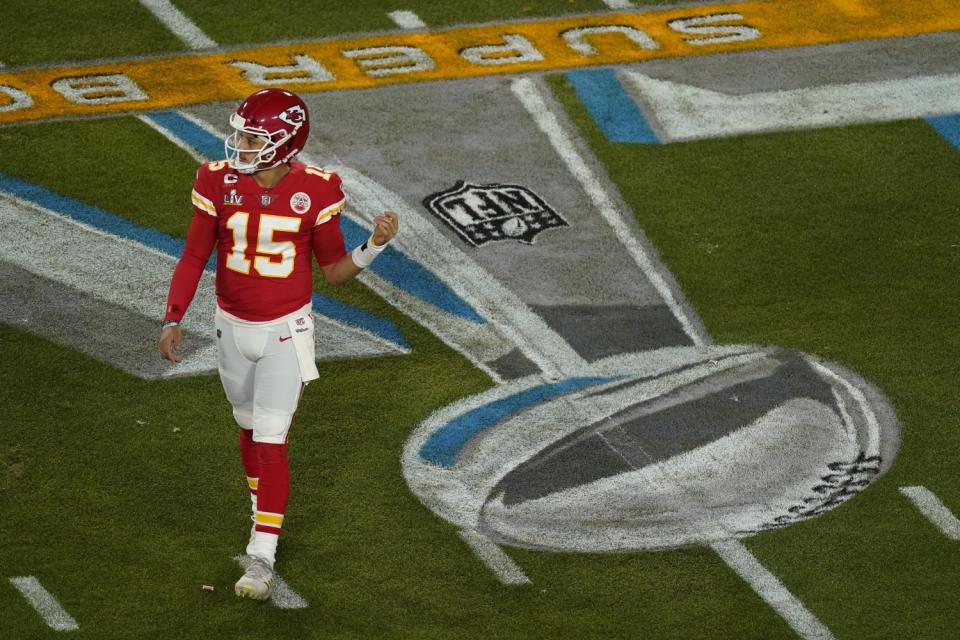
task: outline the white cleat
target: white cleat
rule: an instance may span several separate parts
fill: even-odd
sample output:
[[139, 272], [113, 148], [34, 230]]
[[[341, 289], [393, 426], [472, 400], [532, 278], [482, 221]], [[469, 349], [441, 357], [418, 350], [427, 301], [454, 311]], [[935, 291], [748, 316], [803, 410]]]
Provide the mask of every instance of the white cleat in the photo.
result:
[[244, 574], [235, 585], [235, 593], [240, 597], [262, 600], [269, 598], [273, 585], [274, 575], [269, 563], [264, 559], [257, 556], [245, 556], [244, 561], [246, 569]]

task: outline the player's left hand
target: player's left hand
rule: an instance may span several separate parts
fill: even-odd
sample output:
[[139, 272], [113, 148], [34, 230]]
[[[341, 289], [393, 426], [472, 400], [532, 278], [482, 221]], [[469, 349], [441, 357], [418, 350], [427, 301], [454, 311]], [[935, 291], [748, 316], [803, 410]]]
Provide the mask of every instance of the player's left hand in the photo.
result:
[[382, 246], [388, 242], [397, 234], [399, 227], [399, 220], [397, 214], [391, 211], [386, 211], [382, 214], [374, 217], [373, 221], [375, 226], [372, 238], [374, 243], [379, 246]]

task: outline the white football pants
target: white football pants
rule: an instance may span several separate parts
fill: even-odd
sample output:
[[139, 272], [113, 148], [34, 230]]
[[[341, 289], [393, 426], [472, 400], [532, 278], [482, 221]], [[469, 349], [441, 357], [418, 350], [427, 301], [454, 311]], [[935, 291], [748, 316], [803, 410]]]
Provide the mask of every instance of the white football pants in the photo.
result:
[[309, 305], [296, 312], [273, 321], [260, 323], [248, 322], [226, 313], [218, 308], [215, 317], [218, 340], [218, 360], [221, 382], [228, 400], [232, 406], [235, 419], [241, 428], [253, 430], [253, 441], [274, 444], [284, 444], [305, 383], [317, 377], [314, 355], [314, 325]]

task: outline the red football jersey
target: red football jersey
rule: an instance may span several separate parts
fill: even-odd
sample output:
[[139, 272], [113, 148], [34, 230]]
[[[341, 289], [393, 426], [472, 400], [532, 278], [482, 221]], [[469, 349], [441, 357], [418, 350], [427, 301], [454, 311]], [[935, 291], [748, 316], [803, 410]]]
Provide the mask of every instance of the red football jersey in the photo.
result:
[[311, 254], [315, 254], [321, 267], [334, 263], [346, 253], [338, 215], [345, 203], [340, 179], [336, 174], [299, 163], [290, 163], [290, 171], [275, 187], [267, 189], [258, 185], [251, 176], [238, 173], [222, 161], [205, 163], [198, 170], [192, 194], [194, 212], [184, 250], [171, 282], [165, 319], [181, 320], [191, 302], [204, 267], [215, 244], [217, 248], [216, 291], [219, 306], [229, 313], [248, 321], [268, 321], [288, 314], [310, 303], [313, 288]]

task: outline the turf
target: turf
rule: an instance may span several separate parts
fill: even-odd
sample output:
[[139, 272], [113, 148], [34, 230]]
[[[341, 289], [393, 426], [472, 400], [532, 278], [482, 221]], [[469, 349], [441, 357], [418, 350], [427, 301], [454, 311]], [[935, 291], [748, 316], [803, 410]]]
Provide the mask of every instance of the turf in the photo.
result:
[[126, 0], [72, 0], [68, 2], [57, 0], [5, 0], [0, 11], [0, 22], [4, 30], [4, 37], [0, 38], [0, 62], [9, 67], [57, 62], [62, 62], [183, 50], [188, 48], [139, 3]]
[[[508, 550], [534, 582], [514, 589], [500, 585], [446, 523], [421, 505], [402, 480], [399, 457], [410, 431], [433, 410], [491, 385], [477, 369], [359, 284], [328, 293], [393, 319], [414, 347], [411, 355], [320, 365], [322, 383], [308, 389], [290, 442], [294, 489], [278, 569], [311, 608], [293, 612], [235, 599], [231, 590], [249, 523], [234, 427], [216, 375], [148, 383], [17, 329], [0, 325], [0, 636], [14, 638], [57, 637], [5, 580], [14, 575], [35, 575], [81, 623], [77, 638], [557, 638], [794, 638], [787, 624], [709, 550], [696, 548], [657, 553], [553, 554]], [[716, 341], [773, 343], [805, 350], [855, 369], [887, 392], [903, 425], [902, 448], [891, 472], [855, 500], [814, 520], [751, 538], [746, 545], [840, 638], [954, 638], [960, 569], [955, 543], [937, 532], [897, 491], [903, 485], [924, 484], [960, 513], [960, 479], [956, 473], [959, 347], [953, 335], [960, 266], [956, 213], [960, 154], [920, 121], [656, 146], [610, 144], [597, 130], [561, 75], [550, 84], [607, 170]], [[0, 169], [181, 238], [190, 215], [186, 197], [196, 163], [133, 117], [0, 128]], [[0, 38], [0, 61], [9, 66], [184, 49], [135, 2], [61, 2], [13, 0], [4, 4], [4, 21], [17, 26], [18, 38]], [[289, 6], [180, 0], [176, 3], [218, 42], [232, 45], [394, 28], [382, 3], [299, 3]], [[508, 1], [405, 3], [433, 26], [602, 9], [601, 2]]]
[[[0, 537], [15, 541], [0, 551], [0, 565], [12, 575], [36, 575], [82, 623], [78, 636], [123, 637], [133, 623], [139, 636], [288, 637], [474, 638], [482, 629], [497, 638], [549, 638], [571, 628], [608, 637], [625, 637], [654, 621], [660, 637], [760, 637], [791, 637], [784, 623], [712, 554], [698, 549], [643, 555], [550, 555], [515, 552], [535, 584], [516, 589], [502, 587], [444, 522], [423, 507], [409, 491], [400, 474], [399, 454], [411, 430], [434, 409], [490, 386], [485, 376], [359, 284], [335, 292], [392, 318], [414, 346], [411, 356], [321, 365], [322, 384], [307, 390], [292, 443], [293, 495], [279, 571], [312, 606], [302, 613], [238, 604], [229, 589], [238, 572], [230, 558], [243, 548], [247, 503], [236, 451], [236, 432], [216, 376], [157, 382], [142, 381], [13, 328], [1, 329], [4, 424], [16, 426], [5, 450]], [[193, 161], [133, 117], [3, 129], [4, 143], [15, 152], [0, 159], [0, 169], [179, 237], [189, 216], [182, 199], [192, 177]], [[0, 623], [26, 637], [44, 632], [35, 614], [10, 589], [0, 592]], [[625, 598], [646, 604], [622, 614]], [[215, 584], [214, 594], [202, 593], [201, 584]], [[115, 169], [103, 174], [104, 157]]]
[[[396, 5], [370, 0], [342, 3], [329, 0], [309, 0], [293, 3], [266, 4], [256, 0], [177, 0], [174, 4], [209, 37], [220, 45], [253, 44], [315, 38], [342, 34], [399, 30], [387, 14], [398, 9], [412, 11], [433, 27], [591, 12], [608, 9], [600, 0], [488, 0], [466, 3], [449, 0], [417, 0]], [[5, 27], [15, 29], [15, 36], [0, 38], [0, 63], [8, 67], [180, 51], [190, 49], [138, 2], [127, 0], [5, 0], [0, 16]], [[652, 6], [676, 4], [668, 0], [648, 0], [639, 4]]]
[[960, 374], [960, 346], [954, 338], [955, 302], [960, 296], [958, 230], [953, 204], [960, 199], [960, 154], [922, 121], [903, 122], [664, 145], [628, 145], [608, 142], [577, 99], [565, 76], [552, 76], [551, 85], [601, 161], [717, 343], [777, 344], [805, 351], [852, 368], [880, 387], [892, 401], [903, 428], [901, 449], [892, 471], [861, 496], [818, 519], [755, 537], [748, 545], [840, 637], [948, 637], [955, 624], [955, 594], [960, 592], [960, 562], [953, 542], [941, 535], [899, 494], [898, 486], [923, 484], [948, 500], [960, 495], [953, 452], [960, 448], [960, 433], [954, 428], [960, 405], [952, 383]]
[[[350, 33], [398, 30], [397, 26], [387, 14], [395, 10], [413, 11], [430, 27], [469, 24], [521, 18], [583, 13], [608, 9], [600, 0], [483, 0], [467, 3], [448, 0], [413, 0], [394, 5], [376, 0], [360, 0], [347, 5], [327, 0], [308, 0], [291, 4], [265, 6], [256, 0], [180, 0], [179, 6], [199, 27], [220, 44], [231, 44], [282, 41]], [[655, 0], [644, 5], [670, 4], [667, 0]]]

